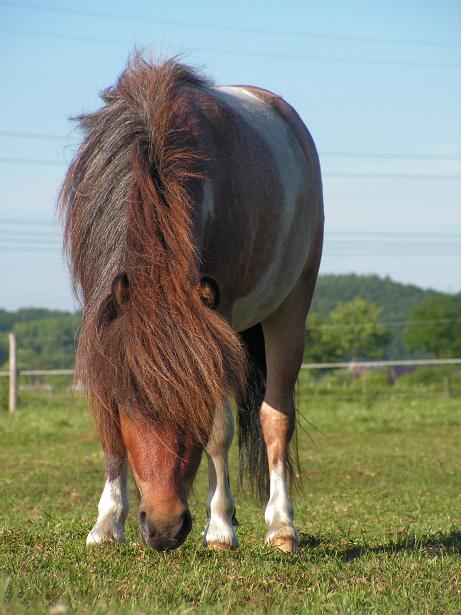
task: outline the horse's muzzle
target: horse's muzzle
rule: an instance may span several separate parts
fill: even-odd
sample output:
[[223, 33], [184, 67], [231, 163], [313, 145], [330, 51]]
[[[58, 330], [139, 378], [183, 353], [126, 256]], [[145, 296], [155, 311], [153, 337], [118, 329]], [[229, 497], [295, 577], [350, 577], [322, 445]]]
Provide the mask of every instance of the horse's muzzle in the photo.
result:
[[146, 511], [141, 510], [139, 513], [139, 524], [142, 538], [145, 544], [151, 548], [158, 551], [169, 551], [178, 548], [186, 539], [192, 527], [192, 516], [187, 508], [177, 520], [171, 522], [159, 521], [155, 519], [150, 519]]

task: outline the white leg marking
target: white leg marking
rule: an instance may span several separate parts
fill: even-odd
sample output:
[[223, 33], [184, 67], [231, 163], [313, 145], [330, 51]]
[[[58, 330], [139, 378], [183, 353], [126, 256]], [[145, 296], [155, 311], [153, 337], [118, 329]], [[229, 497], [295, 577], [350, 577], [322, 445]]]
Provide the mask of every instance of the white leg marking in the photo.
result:
[[86, 543], [88, 546], [105, 542], [125, 542], [124, 524], [128, 511], [127, 476], [127, 465], [125, 461], [120, 474], [121, 475], [112, 480], [106, 480], [104, 488], [98, 506], [98, 518], [94, 526], [87, 536]]
[[268, 527], [265, 542], [270, 543], [279, 537], [286, 538], [293, 538], [297, 544], [298, 538], [293, 522], [294, 518], [294, 514], [288, 491], [286, 465], [281, 462], [273, 468], [270, 474], [270, 498], [265, 510], [265, 520]]
[[209, 492], [207, 504], [208, 521], [203, 534], [204, 546], [233, 549], [238, 548], [239, 542], [233, 524], [233, 519], [235, 508], [229, 484], [228, 463], [228, 452], [233, 436], [233, 420], [230, 408], [226, 407], [223, 411], [217, 411], [211, 435], [206, 450], [208, 459], [209, 479]]

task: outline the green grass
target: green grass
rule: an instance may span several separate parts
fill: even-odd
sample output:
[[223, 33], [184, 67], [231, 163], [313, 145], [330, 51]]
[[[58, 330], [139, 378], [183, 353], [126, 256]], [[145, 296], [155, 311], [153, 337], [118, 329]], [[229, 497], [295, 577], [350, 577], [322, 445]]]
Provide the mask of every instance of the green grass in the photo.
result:
[[14, 416], [0, 413], [0, 614], [48, 613], [58, 602], [66, 605], [68, 613], [153, 613], [227, 612], [398, 613], [452, 613], [461, 611], [461, 535], [457, 530], [461, 509], [461, 416], [459, 399], [395, 397], [349, 401], [325, 397], [302, 401], [301, 412], [310, 422], [301, 419], [299, 446], [303, 467], [304, 493], [295, 497], [296, 522], [303, 540], [299, 551], [294, 557], [264, 548], [263, 509], [233, 486], [238, 508], [240, 552], [210, 552], [201, 547], [200, 534], [205, 519], [206, 477], [204, 463], [190, 498], [195, 527], [183, 548], [165, 555], [149, 551], [139, 543], [135, 516], [137, 495], [131, 487], [131, 513], [127, 522], [127, 545], [86, 550], [85, 537], [94, 520], [102, 482], [102, 455], [81, 402], [64, 394], [24, 394], [20, 411]]

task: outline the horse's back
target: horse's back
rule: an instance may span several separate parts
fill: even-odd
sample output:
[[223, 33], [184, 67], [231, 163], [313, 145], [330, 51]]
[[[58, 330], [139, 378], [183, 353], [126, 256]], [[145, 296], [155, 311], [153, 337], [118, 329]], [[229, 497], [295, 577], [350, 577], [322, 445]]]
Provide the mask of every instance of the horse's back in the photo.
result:
[[219, 121], [213, 125], [217, 133], [214, 160], [221, 164], [211, 164], [211, 181], [206, 185], [202, 207], [204, 234], [204, 273], [216, 278], [221, 288], [222, 304], [220, 308], [237, 330], [243, 330], [262, 320], [277, 309], [307, 269], [316, 269], [310, 266], [312, 260], [320, 257], [323, 216], [322, 194], [319, 163], [313, 140], [297, 114], [283, 99], [267, 91], [248, 86], [225, 86], [210, 90], [217, 103]]

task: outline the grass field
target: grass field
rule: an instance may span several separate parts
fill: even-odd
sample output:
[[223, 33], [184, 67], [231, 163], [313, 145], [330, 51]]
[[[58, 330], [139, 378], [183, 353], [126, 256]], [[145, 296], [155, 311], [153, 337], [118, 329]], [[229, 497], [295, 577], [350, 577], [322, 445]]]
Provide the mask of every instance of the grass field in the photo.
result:
[[302, 539], [300, 551], [294, 557], [265, 548], [262, 508], [238, 490], [234, 479], [241, 547], [239, 552], [210, 552], [201, 547], [200, 534], [205, 519], [206, 477], [203, 463], [190, 500], [195, 526], [184, 547], [167, 555], [149, 551], [139, 543], [135, 516], [137, 496], [132, 486], [126, 545], [85, 550], [85, 537], [94, 520], [102, 482], [102, 456], [81, 402], [64, 394], [23, 394], [21, 408], [15, 417], [0, 413], [0, 613], [114, 613], [268, 612], [357, 613], [453, 613], [461, 611], [461, 535], [456, 528], [461, 524], [461, 403], [459, 399], [390, 397], [385, 399], [348, 401], [327, 397], [301, 402], [302, 419], [299, 434], [300, 454], [304, 470], [304, 493], [295, 497], [296, 520]]

